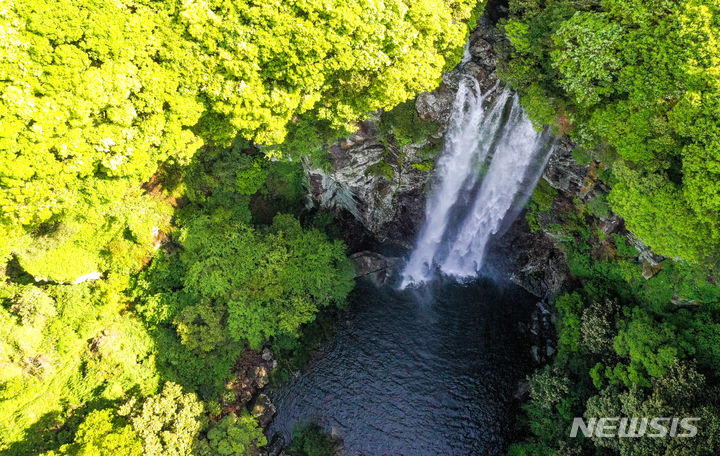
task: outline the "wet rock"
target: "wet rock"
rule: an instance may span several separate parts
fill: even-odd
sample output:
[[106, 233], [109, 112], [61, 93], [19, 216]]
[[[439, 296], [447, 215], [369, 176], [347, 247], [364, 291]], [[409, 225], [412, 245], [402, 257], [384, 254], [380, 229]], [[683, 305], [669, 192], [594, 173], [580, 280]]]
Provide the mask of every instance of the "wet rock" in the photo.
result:
[[386, 257], [378, 253], [367, 251], [363, 251], [351, 255], [350, 259], [356, 264], [355, 277], [362, 277], [370, 279], [377, 285], [382, 285], [388, 282], [390, 278], [402, 264], [402, 259], [395, 257]]
[[411, 165], [421, 162], [422, 158], [417, 156], [418, 150], [426, 146], [426, 141], [416, 145], [407, 145], [402, 147], [385, 145], [374, 139], [369, 139], [360, 145], [344, 150], [334, 146], [330, 155], [332, 166], [327, 170], [306, 167], [313, 205], [337, 211], [347, 211], [366, 230], [372, 233], [381, 241], [391, 240], [405, 246], [410, 246], [419, 227], [424, 209], [424, 195], [423, 190], [429, 176], [426, 170], [416, 169]]
[[534, 362], [540, 365], [541, 361], [539, 353], [539, 347], [535, 345], [533, 345], [530, 350], [531, 355]]
[[276, 408], [272, 403], [267, 395], [261, 393], [255, 399], [251, 409], [252, 416], [257, 419], [259, 425], [264, 428], [267, 427], [272, 420], [276, 412]]
[[276, 364], [274, 359], [264, 359], [263, 356], [271, 355], [270, 349], [266, 350], [262, 354], [252, 350], [246, 350], [241, 356], [234, 370], [234, 379], [226, 385], [229, 391], [228, 395], [223, 397], [223, 409], [225, 413], [236, 412], [251, 401], [269, 382], [269, 375]]
[[475, 78], [478, 82], [482, 92], [487, 92], [495, 86], [497, 82], [497, 77], [495, 73], [479, 65], [472, 61], [470, 61], [464, 66], [463, 71], [465, 75]]
[[267, 366], [258, 366], [253, 369], [253, 375], [252, 379], [253, 379], [258, 388], [263, 388], [268, 383], [269, 379], [269, 370]]
[[283, 451], [286, 444], [285, 440], [282, 434], [276, 432], [271, 439], [266, 449], [268, 456], [279, 456]]
[[527, 397], [530, 391], [530, 383], [527, 379], [519, 380], [516, 390], [514, 394], [515, 399], [522, 400]]

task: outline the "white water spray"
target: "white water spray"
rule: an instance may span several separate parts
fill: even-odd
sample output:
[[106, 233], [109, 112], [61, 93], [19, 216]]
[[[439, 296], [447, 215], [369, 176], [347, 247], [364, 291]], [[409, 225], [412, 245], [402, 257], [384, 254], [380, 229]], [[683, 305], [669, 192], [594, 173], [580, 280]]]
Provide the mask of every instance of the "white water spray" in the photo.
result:
[[475, 78], [466, 78], [461, 81], [454, 103], [453, 110], [443, 152], [436, 165], [431, 196], [427, 202], [425, 223], [420, 232], [417, 244], [403, 272], [402, 287], [430, 281], [436, 270], [459, 279], [476, 276], [482, 266], [488, 242], [500, 232], [508, 215], [524, 204], [539, 178], [549, 155], [548, 135], [535, 130], [519, 103], [518, 96], [506, 90], [496, 96], [491, 106], [485, 106], [488, 97], [494, 94], [496, 87], [482, 95]]

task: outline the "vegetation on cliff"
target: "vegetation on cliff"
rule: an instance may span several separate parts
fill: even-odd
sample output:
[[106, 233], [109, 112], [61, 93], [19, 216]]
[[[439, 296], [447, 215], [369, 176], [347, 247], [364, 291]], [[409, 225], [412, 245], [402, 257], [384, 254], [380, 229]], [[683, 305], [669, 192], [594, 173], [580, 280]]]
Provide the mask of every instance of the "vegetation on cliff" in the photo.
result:
[[[536, 122], [551, 125], [574, 140], [602, 172], [597, 177], [611, 190], [606, 200], [603, 195], [585, 203], [556, 200], [557, 192], [539, 190], [530, 208], [531, 227], [549, 232], [561, 241], [577, 286], [554, 301], [558, 314], [558, 351], [553, 363], [532, 376], [530, 396], [522, 429], [531, 435], [510, 449], [510, 455], [604, 454], [637, 455], [717, 454], [720, 447], [716, 439], [720, 425], [720, 350], [720, 285], [720, 226], [718, 181], [720, 118], [720, 75], [717, 70], [720, 59], [720, 3], [695, 0], [650, 1], [510, 0], [510, 16], [501, 24], [509, 39], [499, 64], [501, 76], [522, 93], [524, 104]], [[573, 417], [699, 417], [698, 436], [691, 439], [569, 438]], [[658, 265], [636, 262], [637, 253], [622, 236], [605, 233], [599, 219], [608, 217], [611, 210], [624, 218], [626, 227], [667, 259]]]
[[537, 123], [554, 125], [576, 141], [612, 170], [610, 201], [612, 209], [625, 219], [628, 228], [650, 245], [659, 254], [696, 263], [717, 264], [720, 258], [720, 174], [720, 112], [717, 108], [720, 97], [720, 75], [716, 69], [720, 58], [719, 28], [720, 4], [703, 0], [604, 0], [600, 2], [580, 0], [511, 0], [510, 17], [502, 24], [510, 42], [499, 65], [501, 76], [522, 93], [524, 104]]
[[[720, 429], [720, 349], [720, 289], [717, 277], [693, 265], [666, 260], [654, 267], [637, 261], [638, 251], [628, 244], [625, 236], [604, 233], [601, 221], [593, 214], [591, 205], [564, 200], [541, 186], [535, 195], [531, 214], [535, 229], [557, 236], [566, 255], [573, 279], [568, 290], [554, 299], [557, 334], [557, 351], [552, 362], [535, 373], [530, 380], [530, 399], [524, 406], [525, 415], [517, 426], [522, 442], [514, 444], [509, 451], [510, 456], [533, 455], [615, 454], [624, 455], [671, 454], [714, 455], [720, 448], [716, 438]], [[698, 435], [693, 438], [599, 438], [569, 437], [574, 417], [596, 418], [607, 417], [698, 417]]]

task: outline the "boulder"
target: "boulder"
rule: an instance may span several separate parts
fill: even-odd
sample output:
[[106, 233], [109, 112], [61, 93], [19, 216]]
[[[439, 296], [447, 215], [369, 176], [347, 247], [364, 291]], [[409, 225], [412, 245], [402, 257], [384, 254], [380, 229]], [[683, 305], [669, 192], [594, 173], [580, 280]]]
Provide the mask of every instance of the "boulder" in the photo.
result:
[[251, 415], [256, 418], [260, 427], [264, 428], [268, 426], [272, 420], [276, 412], [276, 409], [267, 395], [261, 392], [255, 399], [251, 408]]
[[497, 243], [498, 247], [497, 252], [491, 252], [491, 261], [495, 263], [506, 262], [505, 270], [512, 270], [510, 278], [513, 282], [522, 287], [532, 294], [539, 297], [554, 296], [560, 291], [570, 277], [570, 273], [565, 255], [556, 243], [555, 239], [547, 233], [540, 231], [532, 234], [525, 217], [521, 214]]
[[420, 94], [416, 97], [415, 106], [419, 116], [423, 120], [435, 122], [442, 124], [447, 124], [451, 113], [453, 101], [455, 97], [455, 92], [449, 87], [444, 85], [432, 92], [425, 92]]
[[518, 383], [514, 397], [515, 399], [522, 400], [527, 397], [530, 391], [530, 382], [526, 379], [521, 379]]
[[361, 251], [350, 256], [350, 258], [355, 264], [355, 278], [361, 277], [369, 279], [377, 285], [382, 285], [387, 283], [394, 273], [403, 264], [402, 259], [395, 257], [387, 257], [375, 252], [365, 251]]
[[572, 150], [574, 147], [571, 143], [564, 141], [556, 146], [549, 158], [548, 163], [543, 174], [543, 178], [554, 188], [562, 193], [569, 194], [578, 194], [582, 191], [588, 171], [588, 167], [576, 163], [572, 154]]
[[272, 353], [267, 348], [261, 353], [248, 349], [241, 356], [234, 370], [234, 379], [229, 382], [226, 386], [232, 393], [232, 397], [223, 397], [223, 405], [226, 412], [234, 412], [251, 402], [254, 397], [269, 383], [270, 375], [271, 370], [276, 366], [276, 362], [272, 358]]
[[494, 69], [496, 66], [496, 58], [492, 43], [485, 38], [481, 37], [478, 37], [472, 41], [469, 47], [469, 51], [473, 58], [485, 67]]
[[284, 449], [286, 444], [284, 436], [280, 433], [275, 433], [270, 440], [268, 445], [266, 449], [268, 456], [278, 456], [282, 453]]

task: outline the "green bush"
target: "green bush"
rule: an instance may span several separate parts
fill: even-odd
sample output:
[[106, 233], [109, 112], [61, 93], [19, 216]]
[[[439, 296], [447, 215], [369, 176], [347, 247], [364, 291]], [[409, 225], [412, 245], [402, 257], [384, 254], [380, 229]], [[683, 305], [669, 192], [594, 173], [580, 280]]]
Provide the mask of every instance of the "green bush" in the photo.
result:
[[314, 423], [309, 422], [296, 425], [293, 431], [293, 440], [288, 450], [290, 455], [295, 456], [333, 456], [337, 454], [337, 443], [330, 434], [325, 433], [321, 427]]
[[[257, 421], [252, 417], [248, 411], [244, 410], [239, 417], [233, 413], [228, 414], [207, 431], [208, 450], [207, 455], [233, 456], [250, 454], [251, 450], [258, 447], [264, 446], [267, 442], [262, 430], [258, 425]], [[204, 454], [201, 450], [196, 452], [200, 454]]]
[[380, 131], [391, 132], [400, 146], [417, 143], [427, 139], [430, 136], [437, 133], [438, 127], [436, 123], [421, 119], [418, 115], [415, 105], [414, 99], [400, 104], [391, 110], [383, 113], [380, 119]]

